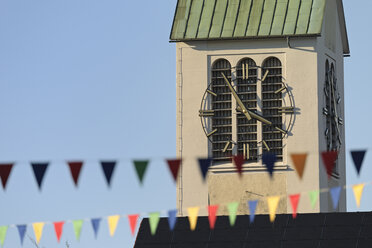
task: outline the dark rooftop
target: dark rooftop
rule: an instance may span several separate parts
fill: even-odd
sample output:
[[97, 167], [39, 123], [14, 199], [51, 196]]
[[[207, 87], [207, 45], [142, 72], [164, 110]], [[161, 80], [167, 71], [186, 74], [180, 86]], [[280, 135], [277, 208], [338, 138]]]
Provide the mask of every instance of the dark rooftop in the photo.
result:
[[268, 215], [257, 215], [253, 224], [249, 224], [249, 216], [238, 216], [234, 227], [230, 227], [228, 216], [218, 216], [214, 230], [210, 230], [209, 226], [208, 217], [199, 217], [197, 226], [195, 231], [190, 231], [189, 222], [187, 217], [182, 217], [178, 218], [174, 231], [170, 231], [167, 218], [163, 218], [160, 220], [157, 232], [154, 236], [151, 235], [149, 225], [149, 219], [142, 220], [134, 248], [245, 248], [249, 247], [258, 248], [315, 248], [322, 248], [326, 247], [339, 248], [363, 248], [372, 247], [372, 212], [359, 212], [357, 213], [335, 213], [299, 214], [296, 219], [292, 219], [292, 215], [277, 215], [274, 223], [270, 223]]

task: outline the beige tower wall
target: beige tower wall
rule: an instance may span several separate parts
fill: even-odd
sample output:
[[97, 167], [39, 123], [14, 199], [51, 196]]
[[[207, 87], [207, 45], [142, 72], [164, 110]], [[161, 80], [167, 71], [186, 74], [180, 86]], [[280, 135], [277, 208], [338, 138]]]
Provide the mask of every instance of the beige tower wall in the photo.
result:
[[[224, 204], [234, 201], [240, 201], [243, 205], [238, 213], [243, 214], [247, 213], [246, 200], [257, 199], [273, 194], [285, 195], [319, 189], [319, 118], [318, 62], [319, 58], [316, 50], [317, 38], [294, 38], [289, 41], [292, 48], [289, 48], [285, 39], [273, 39], [249, 41], [199, 42], [177, 43], [177, 125], [178, 155], [185, 158], [178, 186], [178, 205], [181, 215], [187, 215], [187, 207], [198, 206], [204, 206], [215, 203]], [[208, 141], [204, 134], [198, 114], [203, 94], [207, 87], [210, 79], [209, 71], [213, 61], [222, 58], [227, 59], [233, 67], [244, 57], [250, 57], [254, 59], [257, 65], [261, 65], [264, 59], [270, 56], [276, 56], [282, 60], [284, 81], [290, 86], [295, 102], [296, 109], [295, 124], [289, 137], [285, 140], [284, 161], [278, 165], [283, 169], [275, 173], [273, 182], [271, 181], [261, 164], [257, 164], [252, 170], [252, 166], [248, 167], [241, 180], [235, 173], [231, 164], [216, 168], [211, 171], [207, 183], [202, 182], [196, 158], [208, 156]], [[306, 169], [303, 180], [299, 180], [291, 164], [290, 153], [309, 152]], [[321, 210], [318, 205], [314, 210], [310, 208], [308, 197], [303, 197], [300, 202], [299, 212], [317, 212]], [[291, 212], [290, 204], [284, 197], [277, 212]], [[262, 205], [257, 211], [261, 212], [267, 212], [266, 206]], [[201, 208], [201, 214], [207, 214], [206, 208]], [[226, 210], [219, 213], [225, 214]]]

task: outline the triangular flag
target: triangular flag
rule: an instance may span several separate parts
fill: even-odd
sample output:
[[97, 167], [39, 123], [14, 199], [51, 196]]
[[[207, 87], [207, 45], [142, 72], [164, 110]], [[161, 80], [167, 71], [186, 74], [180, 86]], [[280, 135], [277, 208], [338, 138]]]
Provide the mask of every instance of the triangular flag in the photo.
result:
[[40, 241], [42, 236], [44, 224], [46, 223], [42, 222], [37, 222], [39, 223], [34, 223], [32, 224], [36, 240], [36, 241], [38, 245]]
[[149, 216], [149, 223], [152, 236], [153, 235], [155, 235], [159, 222], [160, 218], [160, 213], [158, 212], [153, 212], [155, 213], [150, 213]]
[[181, 164], [182, 160], [180, 159], [176, 159], [174, 160], [167, 160], [167, 163], [170, 171], [176, 183], [178, 174]]
[[120, 215], [112, 215], [114, 216], [109, 216], [108, 219], [108, 224], [109, 228], [110, 236], [114, 236], [114, 234], [116, 230], [118, 222], [120, 218]]
[[3, 245], [6, 237], [7, 229], [8, 231], [8, 226], [0, 226], [0, 243], [2, 247]]
[[34, 172], [34, 175], [39, 187], [39, 190], [41, 190], [43, 179], [45, 175], [45, 173], [48, 167], [48, 163], [33, 163], [31, 164]]
[[236, 225], [235, 224], [237, 213], [238, 208], [239, 206], [239, 202], [232, 202], [227, 205], [227, 206], [229, 214], [229, 219], [231, 227], [232, 226]]
[[275, 163], [277, 160], [277, 158], [275, 154], [271, 153], [264, 153], [262, 156], [262, 162], [266, 167], [271, 177], [273, 176], [273, 174]]
[[95, 237], [96, 238], [97, 238], [99, 227], [101, 220], [101, 218], [93, 218], [95, 219], [91, 219], [91, 223], [94, 231]]
[[65, 222], [63, 221], [59, 221], [61, 222], [55, 222], [53, 223], [57, 239], [57, 240], [59, 244], [60, 240], [63, 230], [63, 227]]
[[17, 227], [20, 238], [21, 245], [23, 245], [23, 243], [25, 235], [27, 229], [27, 225], [17, 225]]
[[211, 165], [213, 160], [211, 158], [207, 158], [205, 159], [198, 159], [201, 173], [202, 173], [202, 176], [204, 180], [205, 181], [209, 168]]
[[233, 156], [233, 161], [240, 176], [242, 175], [242, 171], [243, 165], [245, 160], [243, 155], [239, 154], [241, 155]]
[[78, 186], [78, 182], [82, 166], [83, 166], [83, 162], [67, 162], [70, 169], [71, 175], [75, 184], [75, 186]]
[[300, 198], [300, 194], [294, 194], [296, 195], [291, 195], [289, 196], [293, 212], [292, 214], [293, 218], [296, 218], [297, 216], [297, 209]]
[[360, 172], [365, 155], [366, 151], [367, 150], [361, 150], [359, 151], [351, 151], [352, 158], [356, 169], [359, 176]]
[[146, 170], [148, 166], [149, 161], [147, 160], [136, 160], [132, 162], [134, 162], [134, 166], [136, 170], [138, 178], [139, 178], [141, 184], [143, 184], [143, 180]]
[[73, 227], [77, 241], [78, 240], [79, 242], [80, 238], [81, 232], [83, 224], [83, 220], [75, 220], [71, 221], [73, 222]]
[[269, 211], [270, 221], [273, 222], [275, 221], [276, 215], [276, 211], [280, 200], [280, 196], [272, 196], [267, 198]]
[[252, 201], [248, 201], [248, 203], [250, 214], [250, 223], [253, 223], [255, 218], [255, 214], [258, 202], [259, 201], [256, 200]]
[[338, 187], [334, 187], [330, 189], [330, 192], [333, 204], [333, 208], [336, 209], [338, 205], [340, 196], [341, 188], [339, 185]]
[[132, 235], [133, 235], [134, 237], [136, 228], [138, 217], [139, 219], [139, 214], [136, 214], [132, 215], [128, 215], [129, 222]]
[[325, 166], [328, 177], [329, 178], [331, 177], [336, 161], [336, 160], [338, 156], [338, 151], [326, 151], [328, 152], [323, 152], [321, 153], [323, 161], [324, 166]]
[[191, 232], [192, 230], [193, 232], [196, 228], [197, 223], [198, 215], [200, 208], [201, 207], [191, 207], [187, 209], [188, 211], [188, 216], [189, 214], [188, 218], [190, 225]]
[[169, 210], [168, 213], [168, 219], [169, 227], [171, 231], [173, 230], [177, 221], [177, 212], [179, 211], [175, 210]]
[[0, 164], [0, 176], [2, 183], [3, 188], [4, 190], [6, 189], [6, 185], [10, 174], [13, 167], [13, 164]]
[[313, 190], [315, 191], [310, 191], [309, 193], [310, 201], [312, 209], [314, 209], [318, 200], [319, 196], [319, 191], [317, 190]]
[[295, 168], [298, 175], [300, 179], [302, 179], [304, 170], [305, 168], [307, 156], [307, 154], [305, 153], [301, 154], [291, 154], [291, 157]]
[[219, 205], [210, 205], [212, 206], [208, 206], [208, 214], [209, 212], [208, 216], [210, 227], [210, 229], [214, 229], [216, 220], [217, 219], [216, 215], [219, 207]]
[[110, 188], [112, 175], [113, 174], [116, 164], [116, 162], [114, 161], [101, 161], [101, 166], [103, 170], [105, 177], [107, 183]]
[[359, 184], [357, 185], [353, 185], [353, 191], [356, 202], [358, 209], [360, 206], [360, 204], [361, 198], [365, 184]]

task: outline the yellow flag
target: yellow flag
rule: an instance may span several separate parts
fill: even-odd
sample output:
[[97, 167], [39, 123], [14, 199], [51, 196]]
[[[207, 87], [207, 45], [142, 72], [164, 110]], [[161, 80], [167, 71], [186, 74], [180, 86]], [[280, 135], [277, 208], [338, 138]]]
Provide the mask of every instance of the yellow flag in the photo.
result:
[[39, 223], [33, 223], [33, 228], [37, 244], [39, 244], [42, 234], [44, 225], [46, 223], [42, 222], [37, 222]]
[[200, 208], [201, 207], [190, 207], [192, 208], [188, 208], [188, 212], [189, 216], [188, 217], [190, 225], [190, 229], [193, 231], [195, 230], [197, 223], [198, 215]]
[[280, 200], [280, 196], [272, 196], [274, 197], [269, 197], [267, 198], [269, 211], [270, 219], [271, 222], [275, 222], [274, 221], [276, 217], [276, 212], [278, 205], [278, 204]]
[[109, 216], [108, 219], [108, 223], [110, 235], [113, 236], [116, 230], [118, 222], [120, 218], [120, 215], [112, 215], [114, 216]]
[[357, 206], [359, 209], [360, 205], [361, 198], [364, 188], [365, 184], [358, 184], [353, 186], [353, 190]]

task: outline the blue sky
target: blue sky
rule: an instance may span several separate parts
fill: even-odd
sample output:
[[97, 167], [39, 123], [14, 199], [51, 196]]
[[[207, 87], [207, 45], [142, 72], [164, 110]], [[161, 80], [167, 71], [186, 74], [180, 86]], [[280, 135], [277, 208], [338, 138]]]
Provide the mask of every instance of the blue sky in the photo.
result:
[[[5, 192], [0, 189], [0, 225], [31, 223], [37, 221], [55, 221], [108, 216], [114, 214], [130, 214], [172, 209], [176, 206], [176, 189], [164, 162], [164, 158], [173, 158], [176, 153], [176, 124], [175, 45], [168, 42], [176, 0], [149, 1], [85, 0], [60, 0], [50, 1], [0, 0], [0, 117], [0, 162], [17, 161]], [[371, 34], [367, 32], [372, 1], [363, 0], [354, 1], [344, 0], [352, 58], [345, 58], [346, 149], [370, 148], [372, 135], [369, 131], [371, 98], [369, 77], [371, 52], [370, 47]], [[109, 237], [107, 223], [102, 221], [97, 241], [94, 237], [90, 223], [85, 222], [80, 241], [75, 240], [71, 222], [66, 224], [61, 240], [70, 242], [70, 248], [87, 247], [132, 247], [134, 240], [130, 234], [127, 219], [121, 219], [114, 237]], [[367, 153], [361, 178], [357, 178], [349, 155], [347, 159], [347, 184], [372, 181], [370, 164], [372, 155]], [[42, 193], [38, 191], [29, 165], [29, 161], [50, 161], [51, 165], [47, 172]], [[106, 185], [99, 164], [101, 159], [117, 159], [119, 163], [110, 190]], [[82, 159], [86, 162], [80, 180], [80, 187], [75, 189], [64, 161]], [[142, 188], [139, 184], [132, 166], [132, 159], [150, 158], [151, 163]], [[47, 224], [41, 242], [41, 247], [64, 247], [63, 243], [57, 244], [52, 225]], [[4, 247], [20, 247], [17, 230], [10, 227]], [[365, 189], [360, 210], [370, 211], [372, 202], [372, 186]], [[350, 190], [348, 190], [348, 211], [356, 211], [354, 200]], [[27, 236], [23, 247], [34, 247]], [[34, 237], [30, 225], [27, 234]]]

